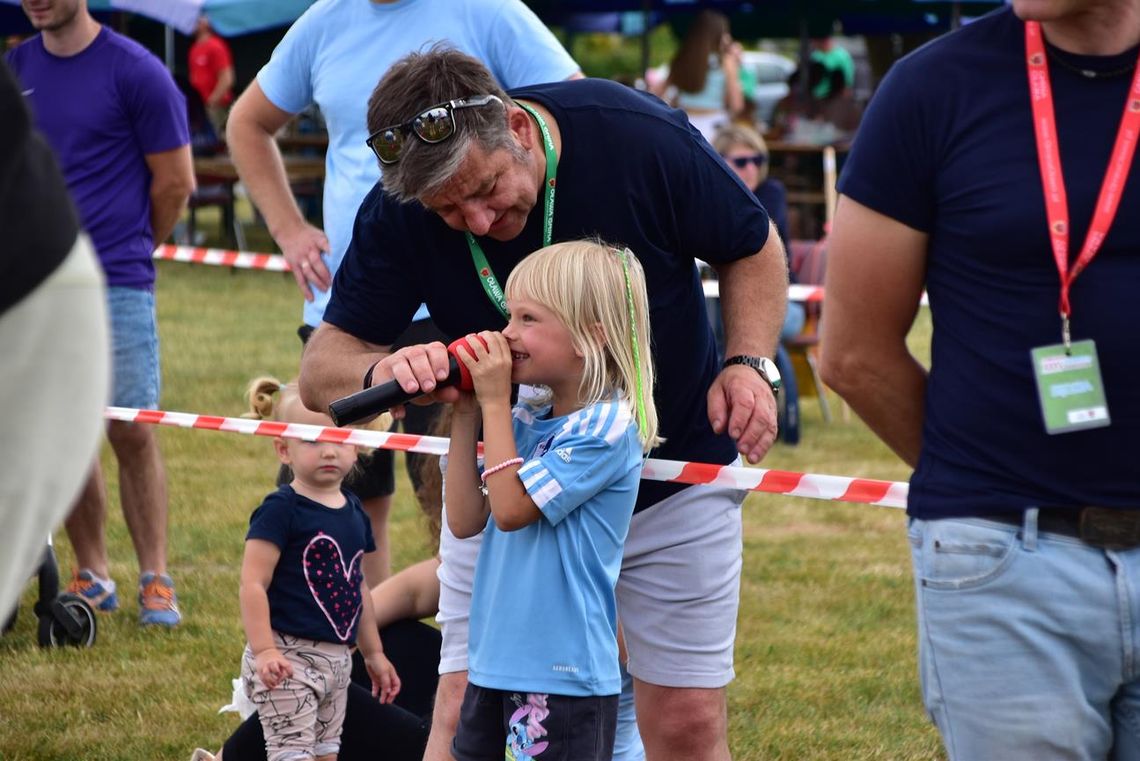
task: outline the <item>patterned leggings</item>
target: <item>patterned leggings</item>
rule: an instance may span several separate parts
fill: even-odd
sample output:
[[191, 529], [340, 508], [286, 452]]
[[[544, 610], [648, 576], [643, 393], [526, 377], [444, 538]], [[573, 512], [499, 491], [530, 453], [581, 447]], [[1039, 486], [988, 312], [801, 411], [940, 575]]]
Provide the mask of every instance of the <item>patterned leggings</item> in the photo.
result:
[[351, 671], [351, 656], [349, 646], [295, 637], [274, 632], [274, 639], [278, 648], [293, 667], [293, 675], [273, 689], [268, 689], [257, 675], [254, 655], [247, 644], [243, 654], [241, 674], [247, 696], [256, 706], [265, 737], [268, 761], [306, 761], [316, 756], [333, 755], [339, 752], [341, 729], [344, 721], [346, 700]]

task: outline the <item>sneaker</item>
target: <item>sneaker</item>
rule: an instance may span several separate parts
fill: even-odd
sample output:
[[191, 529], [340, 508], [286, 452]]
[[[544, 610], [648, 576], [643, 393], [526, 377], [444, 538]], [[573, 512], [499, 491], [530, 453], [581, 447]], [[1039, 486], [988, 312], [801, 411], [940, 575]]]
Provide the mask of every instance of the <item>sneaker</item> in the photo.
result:
[[172, 579], [166, 575], [157, 575], [151, 571], [140, 576], [139, 591], [140, 624], [173, 627], [180, 623], [181, 617], [178, 607]]
[[67, 585], [67, 592], [78, 595], [87, 601], [96, 610], [106, 612], [118, 610], [118, 602], [115, 583], [109, 579], [102, 579], [88, 569], [83, 569], [74, 573], [72, 581]]
[[201, 748], [196, 748], [191, 756], [190, 761], [215, 761], [215, 755]]

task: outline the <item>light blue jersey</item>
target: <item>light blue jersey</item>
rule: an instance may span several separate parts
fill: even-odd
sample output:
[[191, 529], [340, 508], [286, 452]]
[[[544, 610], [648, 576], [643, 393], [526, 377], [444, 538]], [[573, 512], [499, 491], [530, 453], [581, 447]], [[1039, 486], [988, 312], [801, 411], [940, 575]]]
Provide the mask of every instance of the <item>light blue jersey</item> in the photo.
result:
[[[391, 65], [409, 52], [425, 50], [435, 42], [444, 41], [484, 62], [504, 89], [564, 79], [578, 71], [578, 66], [539, 19], [519, 0], [400, 0], [384, 4], [363, 0], [319, 0], [294, 23], [256, 79], [269, 101], [286, 112], [296, 113], [315, 102], [326, 120], [330, 141], [326, 159], [323, 212], [324, 227], [331, 249], [324, 261], [335, 274], [351, 238], [356, 210], [380, 177], [378, 161], [365, 144], [367, 103], [374, 87]], [[315, 326], [321, 321], [330, 293], [315, 291], [315, 301], [304, 304], [304, 323]]]
[[619, 401], [597, 403], [566, 416], [550, 418], [551, 407], [536, 409], [521, 404], [514, 409], [514, 432], [519, 453], [525, 460], [517, 475], [544, 517], [518, 531], [502, 532], [489, 520], [477, 561], [470, 624], [469, 682], [486, 688], [573, 696], [616, 695], [621, 689], [616, 640], [616, 604], [614, 592], [642, 469], [642, 448], [629, 404]]

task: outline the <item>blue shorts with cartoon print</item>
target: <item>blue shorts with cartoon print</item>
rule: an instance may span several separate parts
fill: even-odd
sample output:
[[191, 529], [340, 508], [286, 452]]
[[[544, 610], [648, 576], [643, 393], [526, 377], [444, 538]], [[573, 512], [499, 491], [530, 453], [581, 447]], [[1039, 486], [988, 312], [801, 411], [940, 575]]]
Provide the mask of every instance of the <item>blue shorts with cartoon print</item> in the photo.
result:
[[610, 761], [613, 756], [619, 696], [571, 696], [525, 693], [484, 688], [468, 682], [451, 754], [458, 761], [491, 761], [504, 758], [515, 761], [541, 761], [545, 759], [589, 759], [593, 761]]

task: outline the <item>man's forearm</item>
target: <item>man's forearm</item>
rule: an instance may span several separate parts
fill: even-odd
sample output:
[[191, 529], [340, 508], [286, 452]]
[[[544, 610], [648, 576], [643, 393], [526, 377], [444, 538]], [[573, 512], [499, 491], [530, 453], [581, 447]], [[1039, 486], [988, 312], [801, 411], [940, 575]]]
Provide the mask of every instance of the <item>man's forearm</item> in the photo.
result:
[[821, 325], [820, 372], [824, 382], [840, 394], [877, 435], [908, 464], [916, 466], [921, 448], [927, 371], [908, 350], [907, 337], [918, 309], [925, 280], [929, 242], [927, 234], [868, 208], [846, 196], [840, 196], [829, 242], [825, 315]]
[[172, 233], [185, 207], [193, 188], [176, 188], [161, 189], [152, 187], [150, 198], [151, 206], [150, 221], [156, 246], [167, 240]]
[[326, 410], [332, 401], [362, 390], [363, 378], [368, 368], [388, 354], [386, 348], [367, 343], [327, 323], [322, 323], [318, 330], [311, 336], [302, 357], [298, 386], [303, 404], [311, 410]]
[[844, 353], [848, 359], [837, 368], [834, 362], [824, 361], [824, 381], [830, 385], [881, 440], [905, 462], [913, 468], [917, 463], [921, 447], [927, 370], [912, 356], [904, 350], [889, 356], [877, 356], [871, 353]]
[[783, 247], [773, 229], [763, 249], [755, 255], [730, 263], [717, 265], [722, 315], [725, 327], [725, 357], [741, 354], [771, 356], [776, 348], [787, 305], [787, 268]]
[[304, 225], [305, 221], [290, 188], [281, 154], [273, 135], [267, 133], [258, 125], [243, 118], [240, 111], [232, 114], [227, 130], [227, 137], [230, 154], [239, 175], [265, 220], [269, 231], [275, 240], [289, 227]]

